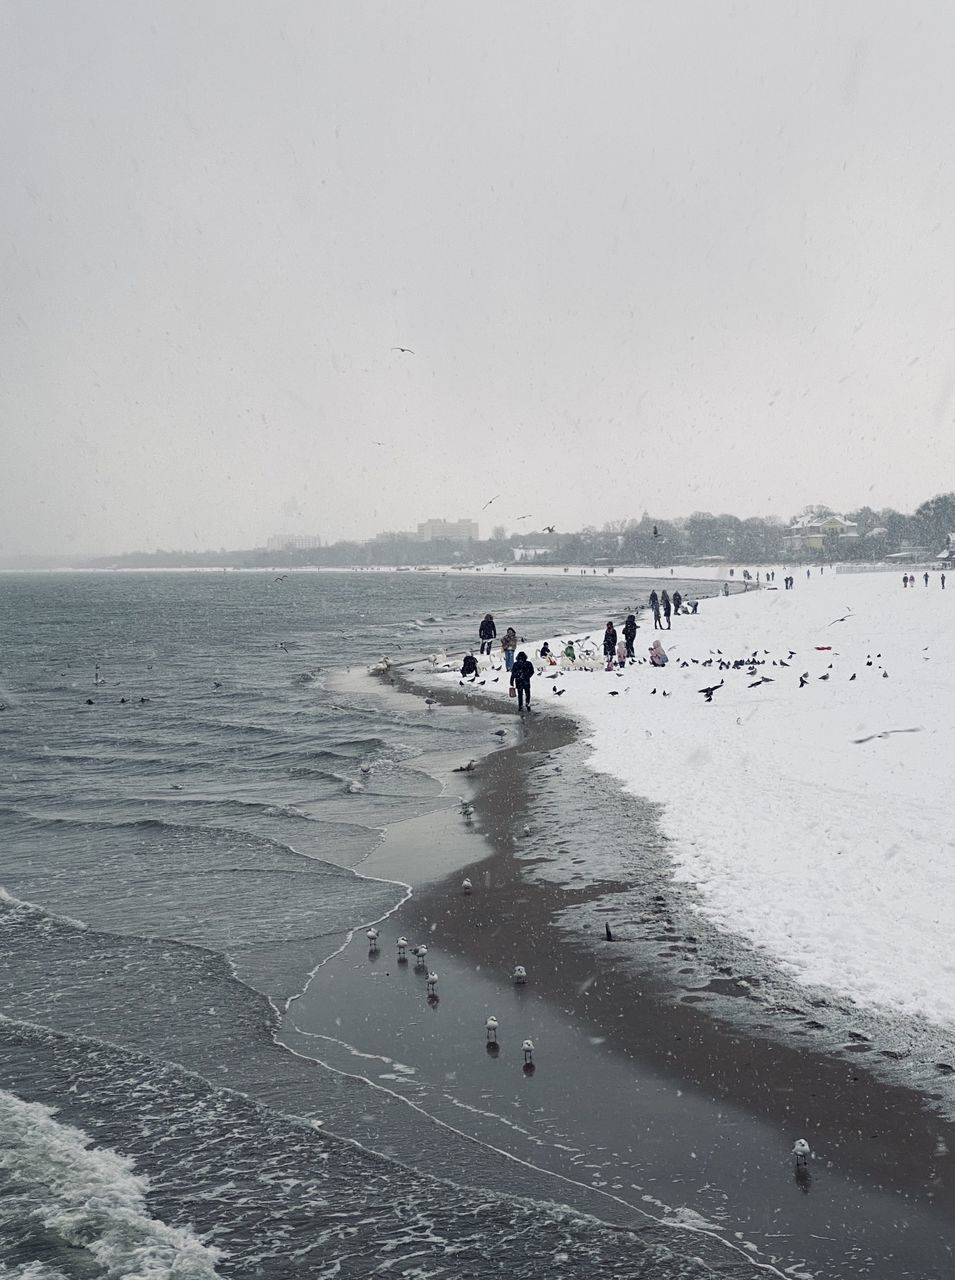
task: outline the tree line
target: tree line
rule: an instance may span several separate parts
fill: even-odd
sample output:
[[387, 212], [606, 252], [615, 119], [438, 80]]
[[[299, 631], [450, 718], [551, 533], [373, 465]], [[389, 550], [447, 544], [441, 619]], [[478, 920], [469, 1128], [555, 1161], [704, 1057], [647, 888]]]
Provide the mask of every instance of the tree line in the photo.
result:
[[786, 523], [774, 517], [747, 517], [697, 511], [686, 517], [667, 519], [644, 512], [640, 518], [624, 518], [572, 532], [531, 532], [509, 535], [499, 525], [489, 539], [469, 542], [423, 542], [398, 536], [366, 542], [344, 541], [308, 549], [189, 552], [175, 551], [138, 552], [84, 562], [88, 567], [347, 567], [512, 561], [516, 552], [543, 564], [649, 564], [659, 566], [717, 558], [734, 564], [832, 560], [878, 561], [899, 552], [911, 551], [914, 558], [930, 560], [948, 547], [955, 530], [955, 491], [928, 498], [910, 514], [865, 506], [841, 514], [857, 525], [858, 538], [829, 537], [823, 550], [796, 555], [785, 536], [790, 525], [801, 516], [821, 516], [834, 514], [827, 506], [809, 505]]

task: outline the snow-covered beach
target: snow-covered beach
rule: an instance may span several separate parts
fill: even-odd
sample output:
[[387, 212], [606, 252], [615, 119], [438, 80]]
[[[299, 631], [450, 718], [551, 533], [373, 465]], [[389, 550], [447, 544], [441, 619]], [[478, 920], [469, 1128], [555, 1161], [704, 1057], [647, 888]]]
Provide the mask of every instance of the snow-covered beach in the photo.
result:
[[[538, 710], [556, 701], [586, 724], [591, 767], [616, 777], [628, 791], [660, 803], [675, 879], [694, 886], [699, 910], [717, 927], [748, 940], [800, 983], [824, 988], [871, 1011], [955, 1027], [951, 918], [955, 904], [954, 838], [948, 803], [951, 769], [946, 749], [955, 705], [955, 675], [947, 658], [952, 602], [937, 573], [903, 590], [900, 574], [840, 574], [797, 571], [794, 591], [784, 591], [779, 571], [773, 589], [704, 601], [697, 616], [680, 615], [662, 638], [671, 661], [662, 671], [646, 663], [653, 618], [641, 615], [634, 663], [614, 672], [547, 667], [537, 656], [544, 636], [522, 646], [535, 661], [534, 702]], [[587, 851], [591, 871], [614, 874], [617, 851]], [[596, 619], [589, 639], [599, 651], [604, 619]], [[507, 684], [501, 679], [481, 689], [507, 698]], [[698, 690], [719, 685], [710, 703]], [[548, 637], [558, 655], [566, 637]], [[440, 678], [457, 683], [457, 669]]]

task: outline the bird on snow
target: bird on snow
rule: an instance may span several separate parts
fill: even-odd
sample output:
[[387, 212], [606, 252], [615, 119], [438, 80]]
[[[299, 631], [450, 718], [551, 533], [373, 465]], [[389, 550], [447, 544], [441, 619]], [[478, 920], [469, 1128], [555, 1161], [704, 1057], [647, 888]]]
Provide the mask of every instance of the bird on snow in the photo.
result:
[[714, 693], [721, 687], [723, 687], [725, 682], [722, 678], [719, 685], [711, 686], [705, 688], [697, 691], [703, 694], [707, 703], [712, 702]]
[[485, 1025], [486, 1027], [486, 1039], [493, 1042], [497, 1042], [497, 1033], [499, 1024], [497, 1019], [492, 1015], [487, 1017]]
[[802, 688], [809, 683], [809, 673], [803, 673], [799, 678], [799, 688]]
[[369, 945], [369, 949], [372, 951], [378, 951], [378, 944], [379, 932], [376, 928], [372, 927], [367, 930], [366, 935]]
[[527, 976], [526, 968], [521, 965], [516, 965], [513, 971], [512, 977], [515, 985], [522, 985], [526, 984]]

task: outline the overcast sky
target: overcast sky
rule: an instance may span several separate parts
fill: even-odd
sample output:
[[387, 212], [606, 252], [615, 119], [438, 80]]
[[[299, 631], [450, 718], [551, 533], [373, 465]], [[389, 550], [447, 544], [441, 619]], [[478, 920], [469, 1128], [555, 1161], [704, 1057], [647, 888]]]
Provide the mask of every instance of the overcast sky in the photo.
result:
[[495, 525], [569, 528], [648, 512], [663, 517], [702, 511], [789, 515], [809, 501], [906, 509], [955, 482], [955, 5], [871, 0], [617, 3], [300, 0], [288, 2], [1, 0], [0, 21], [3, 197], [0, 214], [0, 553], [255, 546], [277, 531], [359, 538], [435, 516], [480, 518], [482, 537]]

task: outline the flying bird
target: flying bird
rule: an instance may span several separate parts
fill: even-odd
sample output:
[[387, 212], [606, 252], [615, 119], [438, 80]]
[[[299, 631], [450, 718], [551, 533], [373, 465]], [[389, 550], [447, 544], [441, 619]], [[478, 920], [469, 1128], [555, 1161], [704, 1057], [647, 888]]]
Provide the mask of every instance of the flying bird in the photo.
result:
[[483, 511], [501, 496], [499, 493], [487, 501], [481, 509]]
[[555, 526], [551, 525], [547, 525], [549, 526], [544, 526], [544, 531], [551, 534], [555, 534]]
[[523, 520], [531, 518], [531, 512], [523, 515], [516, 517], [517, 520]]
[[887, 730], [860, 738], [852, 740], [854, 744], [862, 744], [874, 740], [887, 738], [893, 734], [921, 732], [921, 727], [912, 727], [895, 730]]
[[698, 691], [704, 695], [706, 703], [712, 702], [714, 693], [724, 684], [724, 680], [721, 679], [720, 683], [717, 685], [704, 688]]
[[284, 581], [288, 575], [286, 574], [275, 576], [274, 581], [279, 582]]
[[843, 616], [839, 618], [835, 619], [827, 625], [830, 626], [846, 621], [849, 618], [853, 616], [852, 612], [850, 611]]
[[411, 349], [405, 348], [400, 346], [396, 346], [391, 348], [392, 351], [396, 351], [401, 353], [412, 354], [416, 353]]

